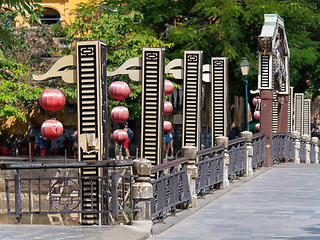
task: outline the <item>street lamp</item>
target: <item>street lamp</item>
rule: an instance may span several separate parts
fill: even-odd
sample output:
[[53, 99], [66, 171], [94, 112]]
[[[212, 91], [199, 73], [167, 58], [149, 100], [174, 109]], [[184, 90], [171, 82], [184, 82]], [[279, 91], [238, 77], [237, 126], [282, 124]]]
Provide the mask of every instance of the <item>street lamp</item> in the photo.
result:
[[242, 58], [242, 60], [240, 66], [242, 73], [242, 74], [244, 77], [245, 88], [246, 104], [246, 113], [247, 127], [247, 131], [249, 131], [249, 125], [248, 108], [248, 94], [247, 90], [248, 82], [247, 77], [250, 67], [249, 63], [247, 59], [248, 58]]

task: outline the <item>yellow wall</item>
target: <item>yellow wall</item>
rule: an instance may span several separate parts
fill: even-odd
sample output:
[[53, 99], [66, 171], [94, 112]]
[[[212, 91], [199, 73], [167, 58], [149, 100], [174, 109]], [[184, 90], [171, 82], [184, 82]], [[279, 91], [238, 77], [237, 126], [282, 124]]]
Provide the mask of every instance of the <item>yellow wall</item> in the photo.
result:
[[[65, 23], [70, 24], [74, 22], [75, 18], [72, 14], [71, 16], [71, 11], [76, 8], [76, 4], [80, 3], [81, 2], [87, 2], [87, 0], [72, 0], [68, 1], [60, 0], [42, 0], [42, 3], [38, 3], [47, 10], [41, 13], [46, 14], [54, 14], [59, 13], [60, 17], [61, 16], [60, 20], [62, 25], [67, 24]], [[17, 26], [21, 26], [23, 22], [22, 18], [19, 15], [15, 20], [15, 25]], [[4, 8], [8, 10], [10, 9]]]
[[[10, 118], [0, 118], [0, 132], [3, 131], [7, 131], [8, 135], [12, 134], [19, 135], [27, 134], [28, 130], [28, 123], [23, 122], [13, 117], [8, 117]], [[65, 107], [60, 110], [55, 112], [56, 120], [60, 121], [63, 125], [64, 126], [77, 126], [77, 115], [76, 108], [74, 108], [75, 112], [70, 113], [67, 106], [63, 106]], [[30, 125], [33, 126], [41, 126], [43, 122], [52, 118], [50, 113], [46, 111], [47, 112], [44, 112], [39, 110], [35, 110], [31, 112], [30, 117]]]

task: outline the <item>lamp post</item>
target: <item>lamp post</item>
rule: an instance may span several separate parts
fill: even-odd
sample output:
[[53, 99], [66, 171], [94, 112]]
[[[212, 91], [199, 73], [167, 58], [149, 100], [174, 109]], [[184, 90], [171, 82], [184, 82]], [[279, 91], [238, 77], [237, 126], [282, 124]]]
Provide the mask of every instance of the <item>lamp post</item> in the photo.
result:
[[245, 90], [246, 104], [246, 119], [247, 127], [247, 131], [249, 131], [249, 125], [248, 108], [248, 93], [247, 89], [248, 83], [247, 77], [249, 70], [250, 66], [248, 61], [247, 58], [242, 58], [242, 60], [240, 66], [242, 73], [242, 74], [244, 77]]

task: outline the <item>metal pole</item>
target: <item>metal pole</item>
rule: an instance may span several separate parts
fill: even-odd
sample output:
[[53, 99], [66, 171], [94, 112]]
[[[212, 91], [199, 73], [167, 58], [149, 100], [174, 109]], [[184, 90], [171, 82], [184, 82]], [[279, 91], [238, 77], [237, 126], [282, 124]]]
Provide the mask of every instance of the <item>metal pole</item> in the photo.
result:
[[246, 115], [247, 131], [249, 131], [249, 123], [248, 108], [248, 95], [247, 86], [248, 84], [247, 75], [244, 75], [245, 79], [244, 81], [245, 85], [245, 89], [246, 103]]

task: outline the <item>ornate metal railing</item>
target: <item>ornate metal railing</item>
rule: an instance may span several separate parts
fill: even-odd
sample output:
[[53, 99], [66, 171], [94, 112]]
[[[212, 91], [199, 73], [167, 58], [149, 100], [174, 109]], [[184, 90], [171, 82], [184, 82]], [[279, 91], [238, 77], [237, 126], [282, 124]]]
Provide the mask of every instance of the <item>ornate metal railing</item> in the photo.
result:
[[252, 160], [252, 167], [262, 166], [261, 165], [265, 159], [265, 149], [266, 137], [265, 133], [258, 133], [253, 135], [252, 140], [253, 153]]
[[288, 160], [292, 160], [293, 161], [295, 157], [295, 145], [296, 139], [292, 134], [288, 133], [287, 134], [287, 158]]
[[300, 147], [299, 154], [300, 162], [306, 162], [306, 145], [307, 143], [305, 139], [301, 138], [300, 139]]
[[277, 132], [276, 133], [272, 133], [272, 159], [273, 161], [277, 161], [286, 159], [287, 154], [286, 153], [287, 133]]
[[219, 146], [213, 147], [206, 149], [198, 151], [196, 156], [201, 158], [202, 160], [198, 162], [194, 165], [198, 167], [198, 175], [196, 179], [196, 191], [198, 194], [207, 190], [205, 189], [212, 190], [216, 184], [221, 184], [223, 181], [223, 176], [224, 154], [224, 145], [220, 144]]
[[187, 173], [187, 168], [188, 158], [181, 158], [175, 160], [152, 167], [151, 172], [152, 175], [158, 175], [158, 178], [150, 182], [152, 183], [153, 189], [153, 199], [151, 199], [151, 213], [152, 217], [158, 217], [162, 218], [168, 210], [175, 211], [178, 204], [186, 202], [191, 203], [191, 197], [190, 190]]
[[240, 175], [241, 172], [245, 171], [246, 167], [246, 163], [247, 153], [246, 155], [247, 145], [246, 138], [242, 137], [243, 138], [239, 138], [229, 141], [228, 147], [229, 161], [229, 169], [228, 167], [229, 174], [229, 178], [232, 178], [233, 175]]
[[[119, 217], [119, 213], [123, 213], [125, 223], [131, 221], [130, 216], [133, 214], [124, 214], [136, 211], [133, 207], [133, 201], [131, 193], [132, 189], [133, 175], [121, 175], [120, 168], [126, 170], [125, 168], [132, 166], [132, 161], [123, 162], [115, 161], [102, 161], [98, 162], [89, 162], [55, 163], [0, 163], [1, 170], [17, 169], [14, 179], [5, 179], [8, 214], [15, 214], [16, 220], [20, 221], [22, 214], [65, 214], [78, 213], [82, 215], [83, 224], [88, 224], [86, 217], [89, 214], [102, 214], [102, 224], [109, 224], [109, 217], [114, 221]], [[57, 168], [57, 170], [61, 168], [79, 168], [90, 167], [101, 167], [103, 172], [108, 167], [113, 167], [113, 170], [109, 176], [64, 177], [24, 178], [19, 173], [19, 169], [40, 169]], [[92, 219], [92, 224], [98, 224], [100, 219]]]
[[315, 143], [312, 141], [310, 141], [310, 163], [315, 163], [316, 158]]

